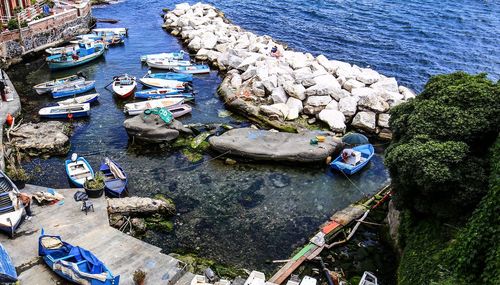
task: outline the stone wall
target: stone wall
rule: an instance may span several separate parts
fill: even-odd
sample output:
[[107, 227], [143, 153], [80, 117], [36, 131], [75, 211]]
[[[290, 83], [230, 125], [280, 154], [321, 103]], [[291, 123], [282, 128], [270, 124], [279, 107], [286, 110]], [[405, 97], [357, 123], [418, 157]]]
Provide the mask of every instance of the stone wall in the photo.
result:
[[4, 68], [21, 61], [23, 56], [27, 54], [40, 51], [52, 46], [58, 45], [69, 40], [78, 34], [87, 33], [92, 19], [91, 9], [90, 4], [80, 9], [73, 9], [29, 23], [28, 27], [13, 31], [0, 33], [0, 67]]
[[[274, 121], [271, 126], [284, 130], [298, 129], [297, 122], [320, 120], [334, 132], [342, 134], [351, 128], [382, 139], [391, 139], [392, 135], [388, 125], [390, 108], [415, 96], [414, 92], [403, 86], [399, 86], [395, 78], [387, 77], [369, 68], [364, 68], [344, 62], [328, 59], [323, 55], [315, 56], [311, 54], [287, 50], [285, 46], [267, 35], [259, 36], [230, 23], [223, 14], [211, 5], [199, 3], [192, 5], [183, 2], [164, 15], [164, 28], [182, 39], [191, 53], [195, 53], [198, 60], [208, 61], [214, 66], [228, 73], [219, 90], [223, 91], [222, 98], [229, 107], [261, 121]], [[272, 47], [277, 47], [278, 53], [271, 53]]]

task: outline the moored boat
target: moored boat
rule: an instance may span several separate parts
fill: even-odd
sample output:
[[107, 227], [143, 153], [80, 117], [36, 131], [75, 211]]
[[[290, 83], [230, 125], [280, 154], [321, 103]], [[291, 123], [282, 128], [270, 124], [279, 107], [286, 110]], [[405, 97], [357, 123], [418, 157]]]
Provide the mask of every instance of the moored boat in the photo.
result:
[[148, 78], [157, 78], [171, 80], [175, 80], [180, 81], [189, 82], [193, 80], [193, 76], [190, 74], [186, 74], [170, 72], [164, 73], [153, 73], [149, 72], [143, 77]]
[[60, 101], [59, 101], [56, 103], [60, 106], [64, 106], [76, 104], [81, 104], [88, 103], [90, 104], [97, 101], [100, 95], [99, 93], [92, 93], [94, 94], [89, 94], [76, 97]]
[[138, 99], [150, 99], [173, 98], [183, 98], [187, 100], [193, 100], [194, 98], [193, 94], [191, 93], [184, 93], [177, 89], [173, 88], [160, 88], [156, 89], [152, 89], [135, 92], [135, 98]]
[[18, 279], [17, 273], [12, 261], [12, 260], [5, 248], [4, 248], [2, 244], [0, 244], [0, 283], [3, 284], [8, 284], [15, 283]]
[[125, 75], [115, 76], [113, 79], [112, 87], [113, 91], [119, 98], [124, 99], [128, 98], [129, 97], [133, 94], [135, 90], [137, 85], [136, 78], [128, 75], [129, 74], [123, 74]]
[[366, 166], [373, 156], [374, 154], [374, 147], [370, 144], [366, 144], [364, 145], [360, 145], [352, 148], [351, 157], [346, 158], [347, 161], [340, 155], [330, 164], [331, 168], [342, 172], [347, 175], [351, 175], [358, 172], [365, 166]]
[[74, 246], [62, 240], [60, 236], [46, 235], [42, 229], [38, 242], [38, 255], [42, 257], [44, 261], [56, 274], [69, 281], [76, 284], [97, 285], [119, 285], [120, 276], [114, 276], [104, 263], [100, 260], [90, 251], [78, 246]]
[[78, 45], [72, 44], [72, 45], [60, 47], [49, 48], [45, 49], [45, 52], [51, 55], [59, 54], [64, 53], [72, 52], [78, 49]]
[[78, 83], [82, 83], [86, 80], [82, 75], [76, 74], [78, 75], [73, 75], [52, 80], [38, 84], [33, 87], [38, 94], [43, 94], [49, 92], [50, 92], [55, 88], [67, 86]]
[[10, 237], [14, 236], [15, 231], [20, 224], [25, 213], [23, 204], [19, 202], [17, 196], [20, 192], [16, 186], [4, 172], [0, 170], [0, 230], [6, 232]]
[[192, 112], [192, 107], [186, 104], [182, 104], [180, 105], [176, 105], [168, 107], [167, 108], [172, 114], [174, 118], [178, 118]]
[[358, 285], [378, 285], [378, 281], [376, 276], [372, 273], [367, 271], [365, 271]]
[[82, 188], [86, 180], [94, 179], [94, 172], [92, 168], [86, 159], [82, 157], [78, 157], [77, 153], [73, 153], [71, 159], [65, 160], [65, 167], [67, 175], [72, 184], [77, 187]]
[[111, 197], [118, 198], [123, 197], [126, 193], [128, 183], [128, 179], [126, 174], [123, 169], [120, 165], [109, 158], [106, 157], [101, 165], [99, 170], [104, 174], [105, 191], [106, 195]]
[[69, 119], [90, 116], [90, 103], [85, 103], [83, 104], [73, 104], [61, 106], [56, 106], [46, 107], [39, 110], [39, 115], [44, 118], [61, 119]]
[[180, 50], [182, 51], [177, 52], [163, 53], [152, 54], [144, 55], [141, 56], [141, 61], [144, 62], [148, 61], [149, 60], [156, 60], [167, 59], [182, 60], [184, 57], [184, 51]]
[[104, 43], [99, 43], [91, 41], [80, 41], [78, 44], [79, 48], [70, 55], [66, 54], [58, 54], [47, 57], [46, 61], [47, 61], [50, 69], [55, 70], [61, 69], [70, 68], [84, 64], [98, 58], [104, 53], [105, 47]]
[[143, 85], [147, 87], [154, 88], [174, 88], [180, 90], [184, 90], [185, 92], [189, 92], [190, 90], [190, 86], [188, 82], [184, 82], [182, 81], [165, 79], [157, 78], [148, 78], [144, 77], [139, 79], [139, 82]]
[[191, 62], [190, 61], [182, 60], [177, 60], [165, 58], [163, 59], [148, 59], [146, 62], [149, 67], [159, 69], [173, 69], [174, 67], [183, 66], [190, 66]]
[[202, 64], [196, 64], [198, 65], [182, 66], [177, 66], [173, 68], [173, 71], [180, 73], [191, 74], [198, 74], [209, 73], [210, 71], [210, 69], [208, 65]]
[[91, 90], [95, 88], [95, 81], [85, 81], [83, 82], [75, 83], [64, 86], [54, 88], [52, 91], [52, 95], [54, 99], [71, 96], [83, 93]]
[[96, 29], [92, 29], [92, 32], [97, 34], [102, 33], [112, 33], [116, 35], [123, 36], [127, 36], [128, 34], [128, 28], [94, 28]]
[[165, 98], [163, 99], [157, 99], [131, 103], [125, 104], [124, 108], [124, 112], [130, 115], [137, 115], [142, 113], [147, 109], [167, 107], [167, 108], [173, 106], [179, 105], [183, 103], [185, 99], [181, 98]]

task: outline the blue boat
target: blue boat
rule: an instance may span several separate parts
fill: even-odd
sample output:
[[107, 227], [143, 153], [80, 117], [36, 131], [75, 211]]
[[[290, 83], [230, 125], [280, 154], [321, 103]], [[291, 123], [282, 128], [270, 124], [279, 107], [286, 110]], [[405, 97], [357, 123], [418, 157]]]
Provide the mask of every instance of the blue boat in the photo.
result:
[[135, 98], [140, 99], [151, 99], [174, 98], [183, 98], [187, 101], [192, 100], [194, 100], [194, 97], [192, 93], [186, 93], [174, 88], [156, 88], [158, 89], [153, 89], [135, 92]]
[[54, 70], [70, 68], [84, 64], [93, 60], [103, 55], [106, 46], [102, 43], [98, 43], [93, 41], [80, 41], [78, 44], [79, 48], [70, 55], [66, 54], [57, 54], [49, 56], [46, 60], [48, 63], [50, 69]]
[[57, 105], [58, 106], [45, 107], [39, 110], [39, 116], [44, 118], [57, 119], [71, 119], [75, 118], [88, 117], [90, 114], [90, 103], [85, 103], [83, 104], [73, 104], [61, 106]]
[[91, 90], [95, 88], [95, 81], [86, 81], [82, 83], [78, 83], [67, 86], [59, 87], [52, 90], [52, 94], [53, 98], [59, 98], [71, 96], [83, 93]]
[[65, 161], [65, 167], [67, 175], [72, 184], [77, 187], [82, 188], [86, 180], [90, 180], [94, 178], [94, 172], [92, 168], [86, 159], [82, 157], [78, 157], [76, 154], [72, 154], [72, 158]]
[[109, 158], [105, 158], [103, 163], [101, 164], [100, 169], [104, 176], [105, 187], [105, 191], [106, 195], [115, 198], [120, 198], [124, 196], [127, 191], [128, 179], [126, 174], [123, 169], [120, 165]]
[[0, 282], [1, 284], [10, 283], [15, 283], [17, 280], [17, 273], [15, 268], [9, 255], [1, 243], [0, 246]]
[[367, 144], [358, 146], [352, 148], [355, 154], [360, 156], [360, 160], [355, 165], [344, 163], [344, 161], [341, 154], [330, 164], [331, 168], [342, 172], [348, 175], [351, 175], [358, 172], [365, 166], [366, 166], [373, 156], [374, 154], [374, 147], [370, 144]]
[[90, 251], [81, 247], [72, 245], [62, 240], [60, 236], [46, 235], [42, 229], [38, 244], [38, 255], [42, 257], [45, 262], [56, 274], [69, 281], [78, 284], [101, 285], [119, 285], [120, 276], [114, 276], [104, 263], [100, 260]]
[[174, 80], [186, 82], [189, 82], [193, 80], [193, 76], [190, 74], [173, 73], [169, 72], [170, 73], [147, 73], [149, 74], [144, 77], [156, 78]]
[[173, 69], [175, 72], [187, 74], [196, 74], [209, 73], [210, 71], [210, 69], [208, 65], [203, 64], [199, 64], [197, 65], [181, 66], [177, 66], [173, 67]]
[[24, 207], [22, 203], [18, 203], [17, 195], [19, 194], [19, 190], [16, 186], [5, 173], [0, 170], [0, 230], [7, 233], [10, 237], [14, 236], [15, 231], [20, 224], [25, 213]]

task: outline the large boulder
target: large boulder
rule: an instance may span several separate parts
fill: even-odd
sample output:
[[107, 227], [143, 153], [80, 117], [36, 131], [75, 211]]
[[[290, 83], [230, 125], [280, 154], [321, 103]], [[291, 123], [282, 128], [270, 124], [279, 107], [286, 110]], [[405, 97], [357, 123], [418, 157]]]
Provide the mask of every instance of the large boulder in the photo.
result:
[[342, 87], [346, 90], [350, 92], [354, 89], [359, 88], [365, 87], [365, 84], [361, 82], [356, 80], [357, 79], [350, 79], [345, 82], [344, 82]]
[[304, 100], [306, 98], [305, 91], [306, 89], [300, 84], [295, 84], [291, 82], [286, 82], [283, 86], [284, 89], [287, 94], [291, 97], [292, 97], [296, 98], [300, 100]]
[[346, 127], [345, 122], [345, 118], [344, 114], [339, 111], [335, 110], [328, 109], [324, 109], [319, 113], [318, 118], [322, 121], [328, 124], [330, 128], [333, 132], [339, 132], [343, 133], [345, 131]]
[[362, 112], [358, 112], [353, 119], [351, 125], [356, 128], [363, 130], [370, 133], [374, 133], [375, 132], [376, 124], [376, 114], [373, 112], [368, 111], [364, 111]]
[[47, 121], [49, 122], [31, 123], [23, 124], [15, 131], [10, 132], [11, 139], [10, 144], [21, 152], [30, 156], [49, 155], [66, 155], [69, 150], [69, 137], [71, 130], [68, 125], [58, 121]]
[[200, 37], [196, 36], [189, 42], [188, 47], [191, 51], [192, 50], [198, 51], [202, 46], [202, 42]]
[[146, 197], [129, 197], [110, 199], [107, 200], [108, 204], [108, 213], [114, 215], [121, 215], [125, 216], [136, 215], [151, 215], [157, 213], [163, 215], [171, 215], [175, 214], [175, 205], [171, 202], [166, 201], [162, 199], [154, 199]]
[[142, 141], [156, 143], [168, 142], [176, 139], [181, 132], [190, 133], [191, 131], [187, 129], [177, 120], [172, 120], [171, 124], [166, 124], [159, 116], [154, 114], [150, 115], [141, 114], [125, 120], [123, 124], [129, 136]]
[[410, 89], [404, 86], [399, 86], [399, 89], [398, 87], [400, 94], [402, 94], [404, 96], [404, 100], [409, 100], [407, 99], [415, 98], [416, 96], [415, 92], [414, 92]]
[[260, 113], [264, 115], [269, 116], [272, 120], [273, 116], [277, 116], [279, 119], [283, 120], [287, 118], [288, 112], [288, 107], [286, 104], [282, 103], [276, 103], [278, 104], [268, 105], [261, 105], [259, 108]]
[[340, 99], [339, 101], [339, 105], [338, 107], [340, 112], [342, 112], [346, 117], [350, 117], [354, 116], [357, 110], [357, 105], [359, 98], [357, 97], [351, 96], [349, 97], [345, 97]]
[[298, 99], [293, 97], [289, 97], [287, 100], [286, 105], [290, 108], [288, 109], [296, 108], [300, 113], [303, 109], [303, 105], [302, 101]]
[[390, 114], [379, 114], [378, 117], [378, 121], [377, 125], [380, 127], [385, 128], [389, 128], [389, 124]]
[[329, 104], [333, 99], [329, 96], [310, 96], [305, 100], [304, 105], [315, 106], [313, 107], [321, 106], [325, 106]]
[[201, 37], [201, 47], [207, 49], [214, 49], [216, 44], [217, 44], [217, 37], [211, 32], [205, 32]]
[[358, 97], [363, 97], [375, 95], [377, 94], [377, 91], [369, 87], [363, 87], [359, 88], [355, 88], [351, 90], [352, 95]]
[[323, 55], [319, 55], [316, 59], [316, 60], [324, 69], [330, 73], [334, 72], [335, 70], [335, 66]]
[[[219, 152], [228, 154], [257, 160], [280, 161], [297, 162], [302, 163], [319, 162], [323, 161], [335, 151], [340, 145], [340, 140], [332, 136], [327, 132], [305, 132], [300, 134], [280, 132], [274, 132], [249, 128], [232, 129], [218, 137], [214, 136], [209, 138], [209, 142], [212, 148]], [[309, 141], [317, 135], [326, 135], [326, 141], [312, 146]]]
[[282, 86], [281, 86], [274, 88], [272, 91], [271, 97], [274, 103], [287, 103], [288, 97], [285, 92]]
[[367, 68], [363, 68], [356, 78], [358, 81], [368, 85], [372, 84], [376, 82], [380, 79], [380, 74], [377, 72], [371, 69]]
[[358, 107], [361, 109], [365, 109], [373, 111], [377, 113], [383, 113], [389, 110], [389, 103], [385, 102], [383, 98], [376, 95], [371, 95], [369, 96], [361, 97], [359, 101], [358, 102]]
[[397, 82], [395, 78], [393, 77], [388, 77], [386, 78], [380, 79], [380, 80], [370, 86], [372, 88], [376, 90], [383, 91], [395, 92], [399, 92], [399, 90]]

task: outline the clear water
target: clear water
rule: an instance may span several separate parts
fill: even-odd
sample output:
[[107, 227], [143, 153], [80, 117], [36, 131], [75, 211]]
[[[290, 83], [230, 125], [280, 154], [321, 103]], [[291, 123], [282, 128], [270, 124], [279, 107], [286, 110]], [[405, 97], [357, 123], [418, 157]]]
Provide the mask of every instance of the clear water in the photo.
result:
[[[196, 252], [203, 256], [227, 263], [252, 269], [273, 270], [273, 265], [266, 264], [267, 260], [287, 258], [296, 246], [301, 245], [313, 231], [335, 211], [362, 197], [364, 193], [373, 193], [388, 180], [388, 175], [378, 154], [363, 172], [348, 180], [332, 172], [324, 166], [308, 167], [274, 164], [242, 163], [229, 166], [207, 154], [201, 164], [192, 164], [182, 154], [167, 147], [145, 148], [130, 142], [122, 125], [125, 116], [121, 111], [124, 103], [117, 100], [104, 88], [115, 74], [127, 73], [140, 77], [148, 71], [139, 62], [139, 55], [181, 49], [179, 41], [162, 30], [161, 8], [174, 6], [174, 1], [128, 1], [94, 10], [95, 17], [120, 19], [117, 26], [129, 27], [129, 36], [124, 46], [111, 48], [103, 58], [76, 69], [51, 73], [42, 60], [14, 67], [9, 73], [22, 97], [25, 120], [38, 120], [36, 113], [40, 107], [51, 101], [50, 97], [37, 95], [30, 89], [34, 84], [80, 71], [97, 82], [97, 91], [101, 93], [100, 103], [92, 109], [90, 119], [74, 122], [75, 130], [71, 140], [71, 151], [84, 155], [97, 168], [104, 155], [112, 157], [120, 163], [130, 175], [130, 194], [149, 196], [160, 193], [174, 199], [179, 211], [173, 232], [150, 232], [145, 239], [163, 248], [165, 252], [181, 250]], [[260, 34], [269, 34], [278, 39], [289, 43], [292, 48], [372, 67], [384, 74], [396, 76], [401, 82], [418, 90], [430, 75], [462, 69], [472, 72], [485, 71], [497, 78], [500, 74], [498, 37], [491, 36], [498, 28], [498, 5], [492, 1], [473, 2], [459, 1], [426, 2], [417, 5], [412, 1], [314, 1], [310, 3], [289, 0], [260, 2], [259, 1], [210, 1], [228, 15], [234, 22]], [[218, 110], [225, 109], [214, 93], [221, 79], [214, 70], [210, 75], [196, 76], [194, 85], [198, 92], [193, 114], [180, 120], [184, 123], [200, 122], [205, 123], [235, 121], [234, 117], [218, 118]], [[64, 156], [45, 159], [36, 159], [26, 164], [29, 170], [41, 165], [42, 171], [29, 182], [59, 188], [69, 187], [63, 168]]]

